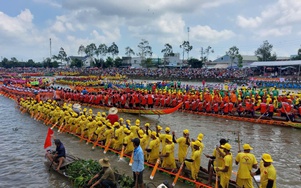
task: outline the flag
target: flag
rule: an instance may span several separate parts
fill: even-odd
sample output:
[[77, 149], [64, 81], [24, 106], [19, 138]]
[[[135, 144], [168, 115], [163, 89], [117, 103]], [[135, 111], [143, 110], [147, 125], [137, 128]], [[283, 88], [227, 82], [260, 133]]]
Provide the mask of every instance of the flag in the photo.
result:
[[48, 147], [52, 146], [51, 137], [52, 139], [53, 134], [53, 130], [49, 128], [48, 129], [48, 130], [45, 141], [44, 145], [44, 149], [48, 148]]

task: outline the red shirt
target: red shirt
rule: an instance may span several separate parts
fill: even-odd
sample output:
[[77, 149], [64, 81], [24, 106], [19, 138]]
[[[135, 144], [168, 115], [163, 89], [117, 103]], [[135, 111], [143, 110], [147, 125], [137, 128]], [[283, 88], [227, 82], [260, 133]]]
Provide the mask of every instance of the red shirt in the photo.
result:
[[116, 122], [120, 121], [119, 120], [119, 118], [117, 114], [109, 114], [107, 117], [107, 118], [110, 122], [112, 125]]

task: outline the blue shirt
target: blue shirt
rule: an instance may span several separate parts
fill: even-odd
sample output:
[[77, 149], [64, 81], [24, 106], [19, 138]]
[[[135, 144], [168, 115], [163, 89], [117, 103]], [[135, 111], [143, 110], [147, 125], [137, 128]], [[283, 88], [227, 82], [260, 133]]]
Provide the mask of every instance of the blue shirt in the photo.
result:
[[139, 145], [138, 147], [134, 149], [133, 162], [132, 167], [132, 171], [135, 172], [140, 172], [144, 170], [144, 155], [141, 147]]
[[61, 142], [60, 145], [56, 147], [56, 151], [58, 156], [57, 155], [58, 158], [62, 157], [66, 157], [66, 154], [64, 146]]

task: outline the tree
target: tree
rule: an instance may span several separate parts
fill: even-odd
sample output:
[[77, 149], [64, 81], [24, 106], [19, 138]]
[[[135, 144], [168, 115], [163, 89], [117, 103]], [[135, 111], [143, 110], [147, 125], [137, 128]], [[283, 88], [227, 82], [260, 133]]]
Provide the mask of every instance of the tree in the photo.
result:
[[78, 50], [78, 54], [82, 56], [83, 56], [84, 53], [85, 55], [85, 49], [84, 45], [80, 45], [79, 49]]
[[140, 64], [142, 65], [140, 66], [148, 68], [153, 66], [153, 63], [151, 58], [148, 58]]
[[114, 41], [111, 46], [108, 47], [108, 54], [109, 52], [112, 56], [112, 57], [114, 61], [114, 56], [118, 55], [119, 54], [119, 50], [117, 45], [116, 45]]
[[193, 68], [202, 68], [203, 64], [203, 61], [197, 60], [199, 59], [192, 58], [188, 60], [188, 64]]
[[170, 56], [174, 56], [173, 49], [171, 45], [167, 43], [164, 45], [165, 48], [161, 50], [161, 53], [163, 53], [163, 56], [166, 57]]
[[239, 53], [239, 49], [235, 46], [232, 47], [226, 52], [226, 56], [227, 54], [230, 58], [231, 62], [231, 69], [232, 67], [232, 66], [234, 59], [238, 57], [240, 54]]
[[125, 50], [125, 55], [128, 55], [126, 56], [131, 57], [131, 55], [135, 55], [135, 52], [133, 51], [134, 50], [129, 47], [126, 47]]
[[107, 67], [113, 67], [114, 65], [114, 60], [110, 57], [109, 56], [106, 60], [105, 65]]
[[153, 52], [152, 51], [152, 47], [150, 46], [148, 41], [144, 39], [143, 38], [139, 44], [138, 43], [139, 53], [138, 51], [137, 55], [142, 58], [143, 61], [146, 57], [151, 57]]
[[188, 57], [189, 52], [193, 49], [193, 46], [190, 45], [189, 41], [184, 41], [180, 46], [181, 49], [182, 47], [183, 51], [183, 61], [184, 59], [184, 52], [188, 53], [187, 54], [187, 59]]
[[85, 53], [86, 53], [88, 57], [88, 61], [90, 64], [91, 67], [91, 64], [95, 63], [94, 55], [96, 52], [97, 47], [96, 46], [94, 43], [90, 43], [92, 44], [87, 45], [85, 49]]
[[68, 61], [67, 54], [63, 48], [61, 46], [58, 56], [55, 56], [54, 54], [53, 59], [56, 59], [61, 61], [61, 65], [63, 62], [67, 62], [68, 65]]
[[291, 58], [293, 60], [301, 60], [301, 46], [298, 50], [297, 55]]
[[101, 67], [103, 67], [104, 60], [103, 59], [106, 55], [108, 52], [108, 46], [107, 48], [106, 44], [100, 44], [97, 49], [96, 53], [97, 55], [101, 55], [103, 57], [101, 63]]
[[117, 67], [121, 67], [122, 63], [122, 59], [119, 57], [117, 57], [114, 61], [114, 66]]
[[71, 67], [76, 67], [81, 68], [83, 65], [83, 61], [77, 58], [75, 58], [71, 60], [70, 68]]
[[237, 57], [238, 61], [237, 66], [240, 68], [244, 67], [243, 66], [243, 57], [239, 54]]
[[257, 56], [259, 62], [260, 61], [275, 61], [277, 58], [276, 53], [272, 54], [274, 55], [271, 54], [272, 52], [273, 45], [269, 44], [269, 43], [266, 39], [261, 46], [255, 51], [255, 55]]

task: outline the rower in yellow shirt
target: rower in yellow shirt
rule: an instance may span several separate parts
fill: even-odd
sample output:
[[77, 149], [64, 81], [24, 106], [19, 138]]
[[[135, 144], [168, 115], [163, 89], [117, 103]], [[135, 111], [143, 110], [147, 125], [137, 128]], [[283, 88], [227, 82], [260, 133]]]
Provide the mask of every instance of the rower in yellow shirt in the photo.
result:
[[149, 144], [149, 145], [146, 150], [149, 154], [147, 161], [148, 163], [155, 164], [158, 158], [159, 158], [160, 146], [160, 141], [158, 137], [156, 136], [157, 134], [157, 132], [153, 131], [151, 134], [151, 139], [152, 139]]
[[162, 149], [163, 153], [159, 156], [163, 158], [162, 164], [162, 168], [168, 169], [172, 169], [172, 170], [176, 169], [176, 166], [174, 154], [174, 143], [172, 141], [172, 136], [170, 135], [166, 135], [165, 138], [165, 148]]
[[[223, 163], [221, 167], [218, 167], [217, 166], [216, 171], [220, 176], [220, 186], [223, 188], [228, 188], [230, 179], [232, 174], [232, 169], [233, 159], [231, 151], [230, 153], [231, 147], [232, 146], [228, 143], [227, 143], [223, 145], [223, 148], [225, 155], [223, 159]], [[216, 149], [219, 150], [219, 148]]]
[[168, 127], [165, 128], [165, 133], [160, 134], [159, 137], [161, 144], [161, 153], [164, 153], [165, 152], [166, 138], [168, 135], [172, 136], [168, 133], [170, 133], [170, 128]]
[[107, 146], [107, 144], [111, 143], [111, 139], [112, 139], [114, 134], [114, 130], [112, 124], [108, 121], [107, 120], [106, 127], [105, 131], [103, 135], [105, 139], [105, 141], [104, 145]]
[[187, 168], [187, 169], [191, 171], [191, 178], [195, 180], [196, 180], [198, 175], [201, 163], [201, 155], [202, 153], [201, 148], [202, 146], [200, 142], [194, 141], [196, 142], [191, 142], [191, 146], [194, 150], [192, 154], [191, 159], [185, 159], [185, 165]]
[[129, 155], [133, 152], [134, 148], [134, 146], [132, 142], [132, 139], [134, 139], [133, 137], [133, 133], [132, 135], [131, 131], [127, 128], [122, 129], [124, 130], [125, 138], [124, 136], [123, 144], [125, 147], [124, 153]]
[[124, 135], [123, 131], [123, 127], [121, 127], [119, 122], [115, 122], [114, 124], [115, 132], [113, 145], [113, 149], [118, 150], [118, 151], [121, 150], [123, 142]]
[[172, 132], [173, 138], [173, 142], [178, 144], [178, 161], [181, 163], [183, 163], [187, 153], [188, 147], [190, 146], [189, 131], [190, 130], [186, 129], [183, 132], [183, 136], [177, 139], [175, 137], [175, 132]]
[[250, 153], [250, 152], [253, 148], [248, 144], [244, 144], [243, 147], [244, 152], [239, 152], [236, 157], [235, 162], [237, 166], [239, 163], [239, 166], [237, 174], [236, 184], [241, 187], [248, 188], [253, 188], [253, 179], [250, 173], [251, 169], [253, 168], [257, 169], [257, 161], [254, 155], [255, 154]]

